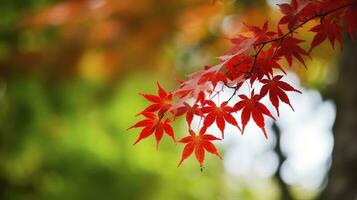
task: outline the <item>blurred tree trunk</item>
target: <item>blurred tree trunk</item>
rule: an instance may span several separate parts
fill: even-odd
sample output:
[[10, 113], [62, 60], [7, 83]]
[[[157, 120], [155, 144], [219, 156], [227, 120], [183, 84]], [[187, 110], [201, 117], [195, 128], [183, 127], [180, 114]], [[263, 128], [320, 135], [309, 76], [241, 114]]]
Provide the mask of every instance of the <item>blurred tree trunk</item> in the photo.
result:
[[284, 182], [280, 174], [282, 165], [286, 159], [282, 152], [281, 147], [280, 149], [281, 139], [281, 132], [279, 128], [276, 123], [273, 123], [272, 129], [274, 130], [276, 137], [276, 145], [274, 149], [274, 150], [277, 154], [279, 159], [279, 163], [278, 168], [275, 174], [274, 173], [274, 177], [278, 182], [281, 192], [280, 200], [292, 200], [294, 199], [289, 190], [289, 189], [288, 185]]
[[324, 200], [334, 200], [338, 199], [345, 200], [357, 200], [357, 42], [352, 42], [349, 40], [345, 40], [349, 42], [349, 44], [345, 44], [340, 62], [338, 79], [337, 81], [332, 95], [336, 103], [336, 120], [334, 126], [334, 134], [335, 142], [333, 154], [332, 166], [328, 178], [328, 183], [320, 198]]

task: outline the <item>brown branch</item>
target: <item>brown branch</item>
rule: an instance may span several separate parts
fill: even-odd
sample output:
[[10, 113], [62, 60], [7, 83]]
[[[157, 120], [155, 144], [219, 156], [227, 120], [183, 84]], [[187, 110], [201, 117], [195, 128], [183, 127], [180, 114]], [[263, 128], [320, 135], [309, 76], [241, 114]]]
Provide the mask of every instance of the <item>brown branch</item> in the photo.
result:
[[233, 94], [231, 96], [228, 100], [227, 102], [229, 102], [236, 94], [238, 90], [238, 88], [237, 86], [234, 90]]

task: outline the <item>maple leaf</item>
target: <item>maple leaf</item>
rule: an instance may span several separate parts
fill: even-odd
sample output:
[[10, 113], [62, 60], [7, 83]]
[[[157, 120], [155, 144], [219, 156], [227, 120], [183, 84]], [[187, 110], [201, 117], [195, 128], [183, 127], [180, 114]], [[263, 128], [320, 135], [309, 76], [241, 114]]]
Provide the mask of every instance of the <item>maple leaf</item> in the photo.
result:
[[225, 64], [226, 69], [228, 70], [227, 74], [231, 80], [235, 79], [241, 76], [246, 76], [249, 72], [252, 66], [253, 60], [252, 56], [247, 55], [243, 54], [238, 54], [240, 55], [237, 55], [228, 60]]
[[162, 115], [168, 110], [172, 103], [172, 98], [173, 98], [172, 94], [168, 93], [157, 83], [158, 89], [158, 95], [146, 94], [139, 94], [142, 96], [147, 100], [153, 104], [144, 109], [145, 110], [137, 114], [138, 115], [139, 115], [146, 112], [154, 112], [159, 111], [159, 115]]
[[[349, 4], [353, 4], [353, 1], [355, 0], [341, 0], [335, 1], [337, 0], [322, 0], [314, 2], [315, 6], [314, 8], [316, 13], [323, 13], [330, 10], [333, 10], [341, 6], [343, 6]], [[335, 14], [340, 16], [341, 12], [344, 12], [344, 10], [340, 10], [340, 9], [339, 10], [335, 10], [337, 11], [329, 14], [330, 16]]]
[[304, 16], [304, 14], [303, 10], [309, 5], [312, 3], [308, 1], [303, 2], [296, 0], [292, 0], [290, 4], [288, 3], [282, 4], [278, 4], [279, 7], [281, 12], [285, 15], [280, 19], [279, 24], [288, 24], [288, 29], [291, 30], [296, 27], [296, 26], [301, 20], [305, 15], [306, 17], [306, 12]]
[[257, 57], [255, 63], [252, 67], [253, 71], [252, 69], [253, 74], [251, 78], [251, 83], [253, 83], [256, 79], [260, 80], [262, 79], [264, 75], [268, 77], [274, 76], [273, 75], [273, 68], [280, 69], [283, 73], [287, 74], [286, 73], [283, 69], [279, 63], [280, 57], [275, 56], [275, 47], [271, 46], [268, 50], [264, 51], [264, 50], [261, 51]]
[[218, 83], [219, 82], [226, 83], [227, 81], [227, 79], [225, 75], [219, 72], [210, 72], [212, 73], [208, 73], [202, 76], [203, 77], [199, 80], [199, 84], [201, 84], [205, 82], [210, 81], [212, 83], [213, 87], [213, 89], [215, 89]]
[[205, 131], [208, 127], [212, 125], [215, 120], [217, 122], [216, 123], [222, 134], [222, 138], [224, 138], [225, 121], [235, 126], [240, 130], [241, 130], [237, 122], [231, 113], [234, 112], [233, 108], [227, 105], [229, 103], [227, 102], [223, 102], [218, 108], [216, 105], [213, 101], [209, 100], [206, 101], [206, 106], [201, 109], [202, 113], [208, 113], [205, 117], [203, 124], [202, 132], [203, 131]]
[[254, 35], [255, 40], [255, 44], [258, 44], [267, 41], [273, 37], [273, 36], [277, 34], [276, 32], [268, 31], [268, 22], [265, 22], [262, 28], [260, 28], [256, 26], [250, 26], [245, 24], [245, 25], [249, 31], [253, 33]]
[[195, 150], [195, 155], [200, 167], [202, 167], [205, 156], [205, 151], [207, 151], [217, 156], [221, 159], [222, 159], [213, 143], [210, 141], [219, 140], [221, 139], [209, 134], [206, 134], [202, 131], [201, 130], [198, 136], [194, 131], [190, 130], [189, 129], [190, 136], [185, 137], [178, 141], [180, 143], [184, 143], [186, 144], [184, 148], [182, 153], [182, 157], [178, 165], [178, 167], [182, 164], [185, 159], [187, 159]]
[[290, 102], [288, 97], [285, 92], [286, 91], [292, 91], [296, 92], [301, 93], [301, 91], [297, 90], [287, 83], [280, 80], [282, 77], [281, 75], [277, 75], [270, 80], [268, 79], [264, 79], [260, 81], [265, 84], [261, 89], [260, 94], [263, 98], [268, 92], [269, 94], [269, 98], [272, 104], [275, 108], [277, 112], [277, 113], [279, 117], [279, 100], [287, 104], [294, 110]]
[[233, 45], [233, 47], [227, 51], [225, 55], [219, 57], [220, 60], [222, 61], [226, 61], [237, 55], [245, 53], [247, 51], [253, 47], [257, 40], [257, 38], [253, 37], [247, 37], [243, 35], [239, 35], [235, 37], [230, 39], [230, 40]]
[[194, 115], [203, 117], [203, 114], [198, 104], [194, 104], [193, 106], [190, 106], [188, 103], [184, 102], [184, 106], [179, 108], [178, 107], [178, 111], [176, 115], [177, 116], [179, 116], [185, 113], [186, 113], [186, 121], [189, 127], [191, 127], [191, 123], [193, 119]]
[[292, 64], [292, 58], [293, 56], [306, 67], [304, 60], [302, 56], [302, 55], [307, 56], [309, 55], [305, 50], [301, 48], [298, 44], [305, 42], [306, 41], [295, 38], [291, 36], [288, 36], [284, 38], [279, 42], [275, 42], [277, 43], [273, 44], [279, 46], [276, 52], [276, 56], [278, 57], [283, 56], [288, 62], [289, 66], [293, 65]]
[[254, 94], [254, 89], [251, 93], [251, 98], [249, 98], [245, 95], [238, 95], [242, 100], [236, 103], [233, 108], [236, 112], [242, 110], [241, 116], [242, 128], [242, 135], [244, 132], [245, 127], [249, 121], [251, 116], [258, 127], [260, 127], [264, 134], [265, 138], [267, 138], [267, 134], [265, 128], [265, 123], [264, 116], [262, 115], [266, 115], [275, 120], [275, 118], [271, 115], [270, 111], [266, 108], [267, 107], [258, 101], [262, 98], [259, 94]]
[[188, 76], [188, 80], [183, 82], [180, 84], [180, 88], [173, 92], [174, 96], [179, 96], [179, 100], [174, 103], [170, 108], [169, 110], [173, 110], [183, 106], [184, 102], [191, 98], [197, 99], [198, 98], [204, 94], [204, 91], [212, 91], [212, 88], [208, 81], [204, 82], [201, 82], [202, 78], [204, 78], [207, 74], [214, 73], [218, 73], [220, 70], [224, 65], [222, 63], [211, 67], [205, 66], [205, 68], [204, 69], [191, 74]]
[[[287, 36], [278, 41], [273, 43], [274, 46], [277, 46], [276, 55], [278, 57], [283, 56], [288, 62], [290, 67], [292, 64], [293, 56], [301, 63], [306, 67], [304, 59], [302, 56], [309, 56], [309, 55], [304, 49], [299, 46], [299, 44], [305, 42], [305, 40], [301, 40], [293, 37], [294, 36]], [[278, 30], [279, 36], [283, 36], [283, 34], [280, 28], [278, 26]]]
[[137, 139], [134, 144], [134, 145], [141, 141], [143, 139], [148, 137], [154, 133], [155, 131], [156, 146], [157, 150], [162, 137], [164, 132], [173, 139], [174, 142], [176, 142], [173, 130], [170, 124], [168, 123], [172, 122], [168, 119], [166, 119], [158, 118], [154, 113], [148, 112], [143, 112], [142, 115], [144, 115], [146, 119], [140, 121], [135, 124], [129, 128], [128, 129], [143, 127], [143, 128]]
[[354, 40], [356, 35], [357, 25], [357, 3], [356, 3], [349, 9], [347, 9], [343, 17], [346, 22], [347, 30], [351, 39]]
[[311, 47], [309, 53], [315, 47], [322, 43], [326, 38], [328, 38], [334, 50], [334, 43], [336, 39], [342, 46], [343, 42], [342, 33], [341, 34], [342, 29], [337, 20], [331, 19], [324, 17], [321, 23], [322, 24], [317, 25], [309, 31], [316, 32], [316, 34], [311, 43]]

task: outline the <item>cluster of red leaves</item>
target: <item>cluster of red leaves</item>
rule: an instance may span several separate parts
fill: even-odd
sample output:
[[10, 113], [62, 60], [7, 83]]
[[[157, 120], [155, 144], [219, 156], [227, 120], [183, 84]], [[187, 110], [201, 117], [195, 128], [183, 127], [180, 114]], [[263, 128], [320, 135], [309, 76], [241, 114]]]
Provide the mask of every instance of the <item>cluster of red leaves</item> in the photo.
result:
[[[269, 30], [268, 21], [261, 27], [245, 25], [250, 36], [241, 34], [231, 39], [233, 46], [227, 53], [219, 57], [219, 64], [212, 66], [206, 66], [201, 70], [190, 75], [186, 81], [181, 81], [178, 89], [169, 93], [165, 91], [158, 85], [158, 95], [141, 94], [146, 99], [152, 104], [137, 115], [143, 115], [145, 119], [135, 124], [131, 128], [143, 127], [135, 144], [154, 133], [158, 146], [164, 132], [176, 142], [171, 123], [179, 116], [186, 115], [186, 119], [189, 129], [189, 136], [185, 137], [177, 142], [186, 144], [179, 165], [195, 151], [195, 156], [201, 168], [204, 160], [205, 150], [221, 158], [212, 142], [221, 139], [206, 133], [207, 129], [215, 123], [221, 132], [223, 140], [226, 122], [236, 127], [242, 134], [251, 117], [257, 126], [262, 130], [264, 137], [268, 138], [265, 126], [265, 115], [275, 120], [275, 118], [261, 100], [269, 94], [269, 100], [276, 110], [278, 117], [280, 101], [287, 104], [293, 109], [286, 92], [300, 92], [287, 83], [281, 80], [283, 76], [275, 74], [276, 68], [286, 74], [281, 65], [281, 61], [284, 57], [290, 67], [294, 58], [305, 66], [304, 58], [309, 57], [311, 50], [327, 39], [329, 40], [333, 48], [336, 41], [343, 45], [342, 33], [347, 31], [353, 40], [356, 34], [357, 24], [357, 0], [292, 0], [292, 2], [278, 5], [283, 15], [275, 31]], [[310, 30], [314, 35], [308, 51], [299, 46], [306, 41], [296, 38], [297, 29], [311, 21], [315, 21], [316, 25]], [[218, 105], [210, 99], [219, 94], [224, 88], [234, 89], [233, 96]], [[201, 118], [203, 122], [198, 135], [190, 128], [194, 116]], [[251, 95], [238, 94], [244, 81], [250, 83]], [[262, 86], [259, 93], [254, 93], [254, 84], [259, 82]], [[240, 121], [242, 128], [232, 114], [241, 112]], [[217, 92], [217, 87], [221, 87]], [[229, 106], [230, 101], [233, 106]], [[177, 100], [173, 100], [174, 96]]]

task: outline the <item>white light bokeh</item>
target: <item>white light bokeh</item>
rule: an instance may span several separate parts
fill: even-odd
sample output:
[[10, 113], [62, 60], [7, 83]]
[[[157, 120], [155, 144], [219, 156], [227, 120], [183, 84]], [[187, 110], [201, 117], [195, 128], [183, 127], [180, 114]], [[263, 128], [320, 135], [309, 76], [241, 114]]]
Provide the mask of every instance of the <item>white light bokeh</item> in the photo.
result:
[[[283, 152], [287, 157], [286, 163], [283, 165], [281, 174], [284, 180], [289, 183], [299, 185], [311, 189], [317, 189], [323, 183], [324, 177], [330, 166], [330, 159], [332, 152], [334, 140], [333, 141], [332, 127], [335, 120], [336, 111], [334, 104], [330, 101], [323, 101], [320, 94], [316, 91], [303, 89], [305, 88], [299, 88], [304, 94], [291, 94], [289, 96], [297, 111], [291, 112], [286, 106], [281, 109], [281, 117], [276, 121], [282, 133], [281, 144], [281, 148]], [[290, 75], [291, 79], [287, 82], [291, 82], [293, 86], [298, 85], [296, 76]]]

